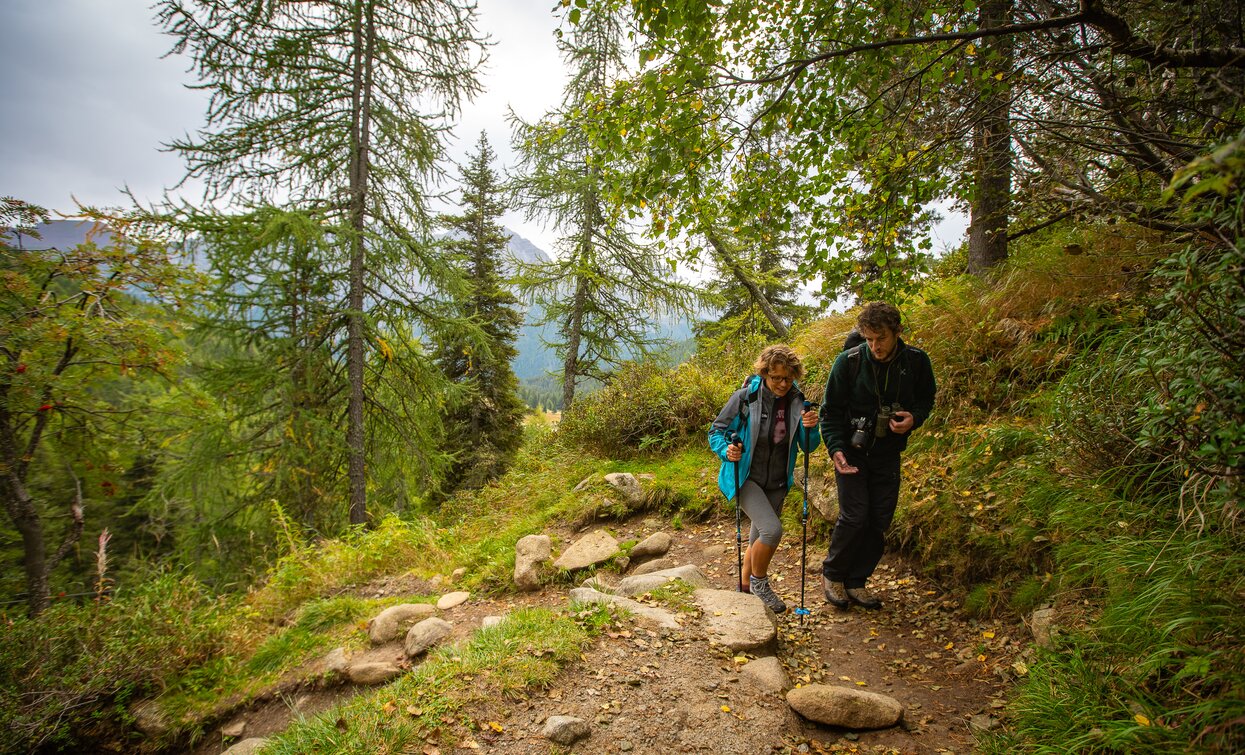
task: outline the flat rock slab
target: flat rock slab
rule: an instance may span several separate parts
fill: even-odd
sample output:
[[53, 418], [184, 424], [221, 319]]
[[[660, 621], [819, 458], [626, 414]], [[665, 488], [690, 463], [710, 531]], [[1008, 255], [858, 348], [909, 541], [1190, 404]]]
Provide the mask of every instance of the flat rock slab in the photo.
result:
[[643, 604], [625, 597], [602, 593], [590, 588], [581, 587], [570, 590], [570, 598], [571, 602], [592, 603], [607, 603], [624, 608], [640, 618], [654, 623], [662, 627], [673, 629], [681, 628], [673, 613], [667, 610]]
[[777, 636], [775, 618], [758, 598], [750, 594], [727, 590], [697, 589], [692, 596], [703, 612], [703, 625], [710, 641], [727, 647], [733, 651], [770, 651], [775, 647]]
[[559, 745], [568, 746], [592, 733], [590, 725], [582, 719], [571, 716], [560, 715], [548, 717], [542, 731], [542, 736]]
[[463, 591], [456, 591], [444, 595], [437, 601], [436, 608], [439, 610], [448, 610], [458, 606], [467, 601], [470, 597], [470, 593]]
[[813, 684], [790, 690], [786, 695], [789, 706], [802, 716], [817, 723], [849, 729], [878, 729], [894, 726], [901, 718], [904, 710], [903, 705], [893, 698], [886, 695], [848, 687]]
[[554, 563], [554, 567], [571, 571], [597, 565], [608, 561], [619, 553], [619, 542], [603, 530], [597, 530], [582, 537], [567, 549]]
[[430, 604], [422, 603], [408, 603], [391, 606], [373, 618], [369, 624], [369, 638], [372, 644], [381, 644], [392, 641], [405, 634], [414, 624], [435, 614], [437, 609]]
[[690, 564], [665, 570], [647, 573], [642, 575], [633, 575], [622, 579], [614, 589], [615, 594], [627, 596], [639, 595], [662, 586], [671, 581], [680, 580], [694, 587], [706, 587], [709, 583], [700, 570], [695, 566]]

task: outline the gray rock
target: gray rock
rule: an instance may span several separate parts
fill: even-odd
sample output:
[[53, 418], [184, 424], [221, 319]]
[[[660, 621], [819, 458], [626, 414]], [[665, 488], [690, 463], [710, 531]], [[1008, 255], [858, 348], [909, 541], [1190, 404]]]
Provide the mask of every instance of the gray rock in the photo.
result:
[[437, 609], [442, 611], [451, 609], [467, 601], [470, 597], [470, 593], [463, 591], [458, 591], [444, 594], [438, 601], [436, 605]]
[[503, 620], [503, 616], [486, 616], [482, 618], [481, 627], [486, 629], [498, 626]]
[[134, 705], [131, 709], [130, 713], [139, 731], [150, 736], [157, 736], [167, 733], [170, 728], [170, 722], [155, 700], [144, 700]]
[[633, 560], [640, 561], [665, 555], [670, 549], [672, 542], [672, 538], [667, 532], [656, 532], [635, 545], [630, 552], [630, 556]]
[[366, 662], [350, 665], [347, 670], [347, 677], [353, 683], [359, 685], [375, 685], [384, 683], [400, 675], [404, 672], [397, 664], [390, 662]]
[[574, 492], [581, 492], [587, 488], [591, 484], [593, 480], [593, 476], [588, 476], [579, 482], [574, 488]]
[[614, 587], [601, 575], [594, 575], [582, 581], [581, 587], [592, 589], [604, 593], [614, 593]]
[[410, 629], [405, 638], [404, 647], [405, 652], [408, 657], [414, 657], [424, 652], [450, 635], [453, 626], [443, 619], [433, 617], [425, 620], [417, 624]]
[[1034, 611], [1031, 615], [1028, 623], [1036, 644], [1041, 647], [1050, 647], [1053, 641], [1055, 612], [1054, 608], [1042, 608]]
[[716, 560], [729, 550], [734, 551], [733, 545], [730, 549], [723, 545], [712, 545], [701, 548], [700, 555], [703, 559], [710, 560]]
[[749, 661], [740, 668], [740, 679], [743, 684], [750, 686], [760, 692], [781, 694], [791, 686], [789, 678], [780, 661], [774, 655]]
[[818, 723], [850, 729], [872, 729], [887, 728], [898, 723], [903, 713], [903, 706], [896, 699], [881, 694], [848, 687], [813, 684], [790, 690], [787, 694], [787, 701], [791, 708], [804, 717]]
[[673, 613], [667, 610], [643, 604], [625, 597], [609, 595], [587, 588], [580, 587], [570, 590], [570, 598], [571, 602], [590, 603], [608, 603], [625, 609], [637, 616], [665, 628], [676, 629], [681, 628]]
[[611, 473], [604, 476], [605, 481], [622, 494], [624, 498], [629, 504], [637, 505], [643, 502], [644, 494], [640, 484], [636, 477], [630, 473]]
[[514, 581], [519, 590], [532, 591], [540, 590], [540, 568], [551, 559], [551, 539], [546, 535], [529, 535], [520, 539], [516, 544], [516, 555], [514, 577]]
[[976, 714], [971, 717], [969, 722], [970, 728], [976, 731], [987, 732], [995, 728], [997, 724], [997, 719], [987, 714]]
[[344, 647], [338, 647], [328, 653], [322, 660], [324, 670], [328, 673], [345, 674], [349, 664], [347, 653]]
[[542, 736], [559, 745], [568, 746], [581, 739], [590, 735], [591, 731], [590, 725], [584, 720], [571, 716], [560, 715], [548, 717], [542, 730]]
[[235, 738], [241, 737], [245, 731], [247, 724], [246, 720], [239, 720], [221, 728], [221, 733], [222, 737]]
[[392, 641], [403, 635], [414, 624], [437, 613], [433, 605], [423, 603], [408, 603], [388, 607], [369, 622], [369, 638], [373, 644], [381, 644]]
[[698, 589], [693, 594], [694, 599], [703, 611], [703, 626], [709, 639], [734, 651], [771, 651], [774, 647], [777, 637], [775, 617], [758, 598], [750, 594], [728, 590]]
[[679, 565], [674, 559], [668, 558], [658, 558], [645, 562], [636, 567], [632, 573], [632, 577], [673, 568]]
[[455, 582], [461, 579], [466, 574], [467, 570], [465, 567], [459, 567], [454, 570], [451, 574], [451, 582]]
[[619, 553], [619, 544], [617, 540], [602, 530], [597, 530], [582, 537], [567, 549], [553, 564], [557, 568], [572, 571], [604, 563]]
[[268, 742], [267, 738], [254, 737], [243, 740], [232, 746], [221, 753], [221, 755], [253, 755], [261, 750]]
[[704, 587], [708, 585], [708, 581], [695, 565], [685, 565], [671, 569], [639, 575], [634, 575], [623, 578], [614, 589], [615, 594], [627, 596], [639, 595], [662, 586], [668, 582], [678, 579], [694, 587]]

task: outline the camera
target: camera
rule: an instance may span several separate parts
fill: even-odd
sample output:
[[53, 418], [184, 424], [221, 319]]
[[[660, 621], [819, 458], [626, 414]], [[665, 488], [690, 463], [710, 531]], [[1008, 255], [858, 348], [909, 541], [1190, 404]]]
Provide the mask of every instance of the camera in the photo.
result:
[[853, 431], [850, 440], [851, 447], [858, 449], [864, 448], [868, 442], [869, 430], [869, 421], [867, 417], [857, 417], [850, 420]]
[[886, 436], [889, 428], [889, 422], [896, 412], [903, 411], [902, 406], [899, 403], [880, 406], [875, 427], [875, 437], [882, 438]]

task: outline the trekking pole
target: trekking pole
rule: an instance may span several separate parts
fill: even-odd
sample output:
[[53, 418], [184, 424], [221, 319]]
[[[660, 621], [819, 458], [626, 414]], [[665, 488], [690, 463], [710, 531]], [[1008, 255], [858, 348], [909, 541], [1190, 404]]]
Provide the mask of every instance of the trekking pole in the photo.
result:
[[[810, 613], [805, 604], [806, 559], [807, 545], [807, 523], [809, 515], [808, 492], [809, 460], [809, 447], [811, 442], [809, 428], [803, 427], [805, 436], [802, 523], [801, 585], [801, 596], [800, 607], [795, 612], [800, 618], [801, 625], [805, 616]], [[816, 405], [811, 402], [804, 400], [804, 412], [807, 412]]]
[[732, 432], [729, 437], [729, 445], [741, 444], [741, 456], [739, 461], [734, 462], [735, 467], [734, 471], [735, 479], [736, 535], [737, 555], [737, 590], [743, 593], [742, 572], [742, 546], [741, 523], [741, 505], [739, 473], [739, 468], [742, 461], [742, 443], [738, 433]]

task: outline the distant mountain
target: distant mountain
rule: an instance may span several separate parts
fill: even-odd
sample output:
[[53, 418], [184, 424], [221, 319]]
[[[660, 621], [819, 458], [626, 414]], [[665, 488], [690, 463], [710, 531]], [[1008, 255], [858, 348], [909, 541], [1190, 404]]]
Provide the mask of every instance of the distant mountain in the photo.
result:
[[[537, 304], [527, 309], [524, 323], [516, 340], [517, 355], [512, 364], [516, 376], [523, 382], [543, 382], [549, 373], [559, 373], [562, 366], [554, 351], [544, 343], [558, 338], [557, 327], [553, 324], [541, 326], [533, 324], [541, 319], [543, 312]], [[112, 242], [112, 237], [106, 228], [91, 221], [56, 220], [42, 224], [36, 229], [42, 238], [23, 237], [20, 242], [24, 248], [68, 248], [85, 242], [89, 234], [98, 245], [105, 245]], [[552, 258], [547, 252], [513, 231], [506, 229], [511, 234], [506, 253], [514, 259], [530, 263], [549, 262]], [[687, 341], [691, 336], [691, 321], [654, 317], [654, 332], [677, 343]], [[15, 244], [12, 234], [6, 230], [0, 232], [6, 243]]]

